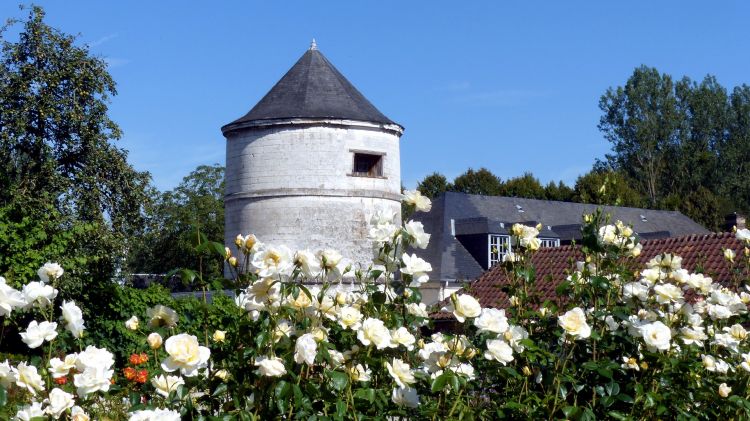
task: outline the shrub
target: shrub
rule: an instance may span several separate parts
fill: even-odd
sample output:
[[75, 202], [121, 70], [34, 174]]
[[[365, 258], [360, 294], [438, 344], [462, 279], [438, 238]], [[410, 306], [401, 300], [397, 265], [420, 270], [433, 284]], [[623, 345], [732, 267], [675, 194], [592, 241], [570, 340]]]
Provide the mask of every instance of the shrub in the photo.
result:
[[[506, 309], [483, 308], [469, 293], [454, 294], [438, 312], [455, 320], [451, 332], [431, 332], [428, 310], [421, 301], [420, 287], [432, 268], [412, 251], [425, 248], [430, 237], [418, 222], [409, 221], [402, 227], [393, 224], [395, 215], [383, 210], [372, 216], [370, 233], [378, 253], [368, 269], [354, 269], [334, 250], [292, 252], [287, 247], [261, 244], [253, 235], [236, 237], [237, 254], [220, 250], [234, 274], [235, 300], [219, 296], [211, 303], [195, 298], [173, 301], [160, 289], [143, 292], [121, 289], [112, 295], [111, 312], [122, 321], [110, 326], [86, 318], [88, 335], [80, 335], [83, 319], [75, 304], [52, 305], [62, 271], [55, 265], [46, 265], [39, 271], [43, 281], [27, 285], [22, 293], [0, 283], [0, 312], [13, 323], [19, 312], [35, 316], [33, 324], [22, 327], [23, 341], [34, 349], [19, 359], [0, 363], [0, 416], [33, 416], [123, 419], [489, 419], [501, 418], [634, 419], [672, 418], [691, 419], [748, 418], [749, 412], [750, 352], [746, 332], [748, 294], [738, 277], [732, 285], [720, 285], [702, 274], [683, 270], [680, 257], [664, 253], [640, 269], [634, 262], [641, 249], [631, 228], [619, 222], [611, 224], [599, 213], [584, 216], [582, 250], [585, 259], [559, 288], [561, 309], [534, 296], [535, 273], [530, 257], [539, 247], [538, 228], [514, 224], [512, 231], [515, 254], [508, 254], [502, 264], [508, 275], [512, 306]], [[406, 192], [408, 210], [429, 210], [430, 202], [417, 193]], [[750, 249], [726, 254], [731, 264], [747, 267]], [[130, 356], [119, 363], [101, 344]], [[750, 246], [750, 230], [738, 230], [736, 236]]]

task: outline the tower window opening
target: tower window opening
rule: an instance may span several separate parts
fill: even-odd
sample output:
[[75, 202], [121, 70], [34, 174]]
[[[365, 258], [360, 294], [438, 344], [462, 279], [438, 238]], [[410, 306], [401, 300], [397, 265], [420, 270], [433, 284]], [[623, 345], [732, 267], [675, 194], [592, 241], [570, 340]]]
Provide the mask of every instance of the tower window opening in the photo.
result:
[[383, 177], [383, 167], [382, 163], [383, 159], [383, 155], [360, 153], [354, 153], [354, 158], [352, 175], [356, 176], [373, 177]]

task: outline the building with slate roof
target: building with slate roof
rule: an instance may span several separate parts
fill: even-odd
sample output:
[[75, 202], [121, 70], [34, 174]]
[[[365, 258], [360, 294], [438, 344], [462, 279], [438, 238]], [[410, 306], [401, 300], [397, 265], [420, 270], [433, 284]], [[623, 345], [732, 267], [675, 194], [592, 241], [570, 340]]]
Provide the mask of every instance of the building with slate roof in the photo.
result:
[[329, 248], [339, 250], [355, 264], [370, 264], [372, 256], [371, 242], [367, 238], [369, 216], [378, 208], [388, 208], [400, 216], [401, 186], [399, 144], [403, 128], [378, 111], [326, 58], [314, 43], [278, 82], [247, 114], [222, 127], [226, 141], [225, 244], [234, 244], [235, 235], [253, 233], [264, 243], [314, 251]]
[[[522, 223], [528, 225], [543, 225], [539, 237], [544, 248], [564, 246], [580, 238], [582, 215], [595, 212], [598, 205], [497, 196], [486, 196], [448, 192], [433, 200], [431, 213], [415, 213], [414, 218], [424, 224], [425, 231], [432, 234], [429, 246], [421, 255], [432, 265], [431, 282], [423, 286], [425, 302], [436, 302], [458, 289], [463, 282], [475, 280], [502, 259], [503, 254], [512, 250], [509, 231], [514, 223]], [[708, 230], [679, 212], [610, 206], [604, 206], [603, 211], [611, 215], [612, 220], [620, 220], [631, 225], [641, 239], [656, 239], [698, 234], [709, 234]]]
[[[723, 249], [732, 249], [738, 255], [743, 254], [744, 244], [736, 238], [733, 232], [721, 232], [723, 233], [699, 234], [641, 241], [643, 247], [636, 263], [642, 267], [655, 256], [668, 253], [682, 257], [681, 267], [691, 272], [699, 271], [721, 285], [730, 285], [737, 279], [747, 279], [749, 275], [746, 268], [740, 273], [735, 273], [736, 269], [724, 258]], [[578, 246], [569, 245], [555, 248], [541, 249], [532, 255], [531, 262], [535, 269], [537, 281], [532, 292], [538, 294], [541, 302], [548, 301], [558, 304], [564, 304], [564, 298], [557, 295], [556, 288], [572, 271], [576, 270], [576, 262], [582, 260], [583, 256]], [[470, 285], [470, 292], [480, 303], [482, 307], [506, 308], [510, 306], [510, 298], [502, 287], [508, 283], [505, 271], [502, 266], [498, 265], [487, 271]], [[436, 319], [452, 320], [452, 313], [438, 312], [432, 316]], [[446, 300], [442, 305], [448, 305]]]

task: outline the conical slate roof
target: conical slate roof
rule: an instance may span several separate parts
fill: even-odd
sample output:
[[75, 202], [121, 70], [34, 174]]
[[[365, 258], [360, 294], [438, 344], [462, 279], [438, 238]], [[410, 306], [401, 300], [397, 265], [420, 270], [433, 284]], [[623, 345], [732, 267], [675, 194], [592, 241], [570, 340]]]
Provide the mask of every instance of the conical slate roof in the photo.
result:
[[240, 124], [257, 121], [296, 118], [325, 118], [354, 120], [384, 124], [396, 124], [379, 111], [332, 65], [314, 44], [259, 102], [244, 116], [227, 125], [224, 129]]

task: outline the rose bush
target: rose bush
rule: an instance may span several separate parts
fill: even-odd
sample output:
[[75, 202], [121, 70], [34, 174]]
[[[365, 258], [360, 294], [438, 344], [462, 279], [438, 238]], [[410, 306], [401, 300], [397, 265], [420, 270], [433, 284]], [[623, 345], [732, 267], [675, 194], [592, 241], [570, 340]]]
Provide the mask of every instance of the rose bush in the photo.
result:
[[[39, 270], [39, 279], [16, 291], [0, 277], [0, 314], [8, 324], [35, 318], [19, 330], [29, 355], [0, 360], [0, 418], [172, 420], [177, 419], [494, 419], [498, 418], [637, 419], [671, 418], [694, 419], [739, 418], [749, 417], [750, 350], [747, 328], [749, 295], [744, 281], [750, 249], [724, 252], [737, 275], [730, 285], [720, 285], [705, 274], [683, 270], [680, 257], [664, 253], [639, 268], [634, 259], [642, 250], [631, 228], [617, 221], [611, 225], [601, 213], [585, 216], [581, 249], [583, 257], [558, 289], [559, 301], [542, 303], [535, 292], [537, 281], [529, 257], [540, 248], [539, 227], [513, 226], [513, 251], [502, 264], [510, 283], [504, 287], [512, 305], [506, 309], [483, 308], [468, 288], [431, 310], [450, 322], [437, 331], [419, 291], [432, 268], [417, 255], [430, 241], [421, 224], [411, 220], [398, 227], [393, 212], [383, 209], [372, 216], [369, 233], [374, 243], [374, 263], [368, 268], [352, 268], [337, 250], [292, 251], [281, 245], [266, 245], [253, 235], [237, 235], [236, 252], [216, 246], [233, 275], [236, 306], [223, 308], [219, 326], [207, 302], [180, 312], [161, 304], [122, 319], [123, 332], [142, 338], [132, 350], [108, 350], [92, 342], [79, 304], [69, 300], [58, 304], [56, 283], [65, 271], [51, 262]], [[417, 192], [405, 193], [406, 213], [430, 210], [430, 202]], [[750, 247], [750, 230], [737, 230], [737, 238]], [[131, 354], [118, 365], [116, 355]], [[195, 329], [194, 320], [202, 320], [203, 328]]]

